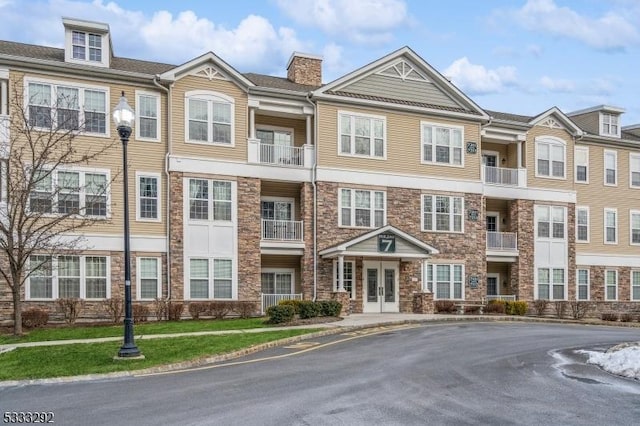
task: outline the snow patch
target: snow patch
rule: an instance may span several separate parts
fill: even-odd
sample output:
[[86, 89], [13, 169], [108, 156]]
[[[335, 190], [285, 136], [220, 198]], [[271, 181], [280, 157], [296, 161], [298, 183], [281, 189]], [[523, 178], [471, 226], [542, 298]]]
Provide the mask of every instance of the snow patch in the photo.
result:
[[587, 363], [598, 365], [604, 370], [613, 374], [635, 379], [640, 380], [640, 343], [630, 345], [622, 345], [606, 352], [600, 352], [584, 350], [579, 350], [575, 352], [585, 354], [589, 357]]

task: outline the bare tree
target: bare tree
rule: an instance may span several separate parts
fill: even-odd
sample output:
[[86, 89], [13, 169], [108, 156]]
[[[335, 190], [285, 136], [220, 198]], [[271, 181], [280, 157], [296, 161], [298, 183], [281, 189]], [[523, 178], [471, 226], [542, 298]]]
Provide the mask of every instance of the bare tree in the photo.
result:
[[30, 275], [37, 284], [38, 297], [52, 298], [51, 261], [53, 255], [77, 253], [85, 248], [82, 230], [108, 217], [107, 193], [116, 173], [109, 176], [97, 173], [79, 173], [77, 167], [86, 165], [105, 155], [117, 144], [115, 139], [99, 138], [88, 139], [85, 135], [86, 131], [101, 131], [109, 118], [109, 111], [90, 111], [79, 104], [78, 89], [32, 84], [25, 88], [19, 82], [12, 86], [8, 128], [9, 132], [8, 144], [0, 149], [0, 158], [3, 164], [3, 176], [6, 196], [0, 204], [0, 275], [11, 289], [13, 306], [14, 335], [22, 335], [21, 292]]

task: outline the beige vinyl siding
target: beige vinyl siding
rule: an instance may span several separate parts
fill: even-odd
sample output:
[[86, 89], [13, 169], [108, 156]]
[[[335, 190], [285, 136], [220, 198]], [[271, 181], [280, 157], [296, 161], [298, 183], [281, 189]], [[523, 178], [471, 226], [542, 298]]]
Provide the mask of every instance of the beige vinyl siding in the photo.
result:
[[290, 255], [261, 255], [261, 268], [273, 268], [294, 269], [295, 289], [293, 290], [297, 293], [301, 293], [302, 291], [300, 267], [301, 262], [300, 260], [300, 256]]
[[[317, 119], [319, 123], [318, 136], [319, 141], [318, 166], [354, 170], [363, 172], [396, 173], [402, 175], [415, 175], [467, 180], [480, 180], [480, 154], [466, 154], [466, 141], [473, 141], [480, 145], [480, 124], [466, 121], [459, 121], [432, 116], [386, 109], [365, 108], [331, 103], [319, 102]], [[338, 111], [382, 116], [386, 117], [386, 160], [371, 158], [363, 158], [338, 155]], [[421, 121], [457, 126], [464, 126], [463, 148], [464, 167], [427, 164], [421, 164]]]
[[568, 117], [573, 121], [580, 127], [585, 130], [589, 133], [599, 135], [600, 133], [600, 129], [599, 112], [597, 111], [586, 113]]
[[[135, 128], [128, 146], [128, 183], [131, 235], [158, 236], [166, 234], [166, 177], [164, 173], [164, 159], [167, 143], [167, 129], [166, 116], [167, 98], [163, 91], [161, 95], [161, 142], [139, 141], [135, 139]], [[68, 82], [71, 86], [75, 83], [90, 86], [109, 88], [108, 110], [106, 119], [109, 127], [107, 137], [86, 136], [80, 135], [73, 141], [78, 152], [83, 152], [94, 147], [112, 144], [108, 151], [89, 164], [77, 166], [81, 168], [109, 169], [112, 181], [110, 191], [110, 218], [106, 220], [96, 220], [95, 225], [84, 229], [85, 234], [123, 234], [123, 168], [122, 147], [111, 114], [118, 102], [123, 90], [132, 110], [136, 108], [135, 90], [155, 91], [151, 87], [136, 86], [100, 81], [54, 77], [32, 73], [10, 72], [10, 90], [14, 90], [13, 82], [18, 82], [19, 90], [23, 90], [24, 76], [56, 82]], [[158, 173], [161, 180], [160, 201], [161, 222], [136, 222], [136, 171]], [[12, 113], [15, 120], [15, 106], [12, 106]]]
[[[255, 119], [256, 129], [260, 129], [262, 125], [293, 129], [294, 146], [300, 147], [306, 144], [306, 120], [301, 120], [289, 118], [270, 116], [256, 114]], [[313, 127], [313, 121], [311, 125]]]
[[[172, 113], [172, 154], [192, 157], [241, 161], [247, 161], [247, 110], [247, 94], [233, 82], [188, 75], [178, 80], [174, 84], [172, 95], [172, 102], [173, 106]], [[234, 107], [234, 146], [211, 145], [206, 143], [185, 143], [186, 138], [185, 99], [185, 93], [194, 90], [207, 90], [221, 93], [233, 98], [235, 102]]]
[[[572, 136], [565, 129], [554, 129], [543, 126], [535, 126], [528, 132], [527, 141], [525, 145], [527, 161], [527, 174], [528, 186], [532, 188], [541, 188], [563, 190], [574, 190], [574, 164], [573, 160], [574, 150], [574, 145]], [[536, 138], [547, 136], [562, 139], [565, 143], [565, 178], [556, 178], [536, 177]]]
[[[508, 151], [508, 145], [504, 144], [491, 143], [487, 143], [483, 142], [482, 145], [482, 151], [488, 151], [497, 152], [499, 157], [498, 160], [497, 167], [507, 167], [506, 161], [509, 154]], [[503, 159], [505, 159], [505, 164], [501, 164]]]
[[[590, 218], [589, 224], [590, 236], [590, 243], [576, 245], [578, 253], [598, 253], [639, 255], [640, 247], [630, 245], [630, 210], [640, 210], [640, 189], [629, 188], [629, 149], [602, 145], [589, 144], [589, 185], [575, 185], [578, 200], [577, 205], [582, 206], [588, 206]], [[604, 208], [617, 208], [618, 230], [618, 244], [604, 244]], [[617, 154], [617, 186], [604, 186], [604, 150], [615, 150]]]

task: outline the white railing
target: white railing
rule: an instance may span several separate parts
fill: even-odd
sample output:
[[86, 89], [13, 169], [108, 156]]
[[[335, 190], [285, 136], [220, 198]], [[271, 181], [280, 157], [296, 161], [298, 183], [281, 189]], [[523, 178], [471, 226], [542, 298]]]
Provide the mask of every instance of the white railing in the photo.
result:
[[266, 219], [262, 219], [262, 230], [261, 235], [263, 240], [297, 241], [303, 241], [303, 221], [274, 220]]
[[9, 144], [10, 134], [9, 132], [10, 126], [9, 115], [0, 115], [0, 158], [7, 158], [9, 151]]
[[282, 300], [302, 300], [302, 294], [269, 294], [261, 293], [261, 313], [264, 314], [269, 307], [276, 305]]
[[487, 249], [492, 250], [517, 250], [517, 233], [497, 232], [487, 232]]
[[516, 301], [516, 296], [514, 295], [488, 295], [484, 297], [487, 302], [493, 300]]
[[259, 145], [259, 162], [265, 164], [275, 164], [291, 166], [304, 166], [304, 154], [303, 147], [285, 146], [261, 143]]
[[519, 186], [519, 170], [517, 169], [483, 166], [484, 172], [484, 183], [515, 186]]

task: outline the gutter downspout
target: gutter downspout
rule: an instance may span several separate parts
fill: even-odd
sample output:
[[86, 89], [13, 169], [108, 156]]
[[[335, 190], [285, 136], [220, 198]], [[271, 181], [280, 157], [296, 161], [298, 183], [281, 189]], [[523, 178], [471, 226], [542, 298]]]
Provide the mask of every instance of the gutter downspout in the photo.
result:
[[167, 283], [167, 301], [171, 301], [171, 253], [170, 244], [171, 240], [170, 229], [171, 194], [169, 168], [169, 160], [172, 144], [172, 117], [171, 112], [172, 108], [172, 96], [170, 88], [173, 87], [173, 84], [168, 88], [159, 83], [160, 74], [155, 74], [153, 81], [154, 85], [167, 93], [167, 111], [166, 115], [167, 119], [167, 150], [165, 154], [165, 160], [164, 171], [166, 178], [166, 212], [165, 216], [166, 224], [166, 243]]
[[314, 147], [314, 162], [312, 169], [311, 183], [313, 188], [313, 301], [316, 301], [317, 297], [317, 188], [316, 184], [317, 178], [318, 148], [318, 141], [317, 134], [318, 136], [317, 121], [317, 105], [311, 99], [311, 93], [306, 94], [306, 100], [313, 106], [314, 114], [313, 118], [314, 122], [314, 133], [313, 137]]

